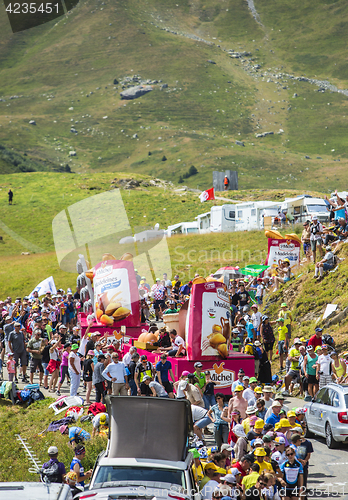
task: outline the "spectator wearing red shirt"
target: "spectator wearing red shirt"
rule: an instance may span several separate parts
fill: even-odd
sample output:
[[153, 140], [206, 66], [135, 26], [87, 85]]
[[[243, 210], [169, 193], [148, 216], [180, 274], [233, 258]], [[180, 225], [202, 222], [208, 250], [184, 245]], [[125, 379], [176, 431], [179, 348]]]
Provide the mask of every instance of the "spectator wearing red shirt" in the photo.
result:
[[232, 465], [232, 468], [237, 468], [241, 474], [242, 477], [245, 477], [248, 473], [253, 461], [251, 457], [247, 455], [246, 455], [239, 461]]
[[322, 331], [324, 331], [320, 328], [316, 328], [315, 330], [315, 334], [309, 339], [308, 344], [309, 345], [313, 346], [314, 349], [314, 351], [317, 346], [321, 346], [322, 344]]

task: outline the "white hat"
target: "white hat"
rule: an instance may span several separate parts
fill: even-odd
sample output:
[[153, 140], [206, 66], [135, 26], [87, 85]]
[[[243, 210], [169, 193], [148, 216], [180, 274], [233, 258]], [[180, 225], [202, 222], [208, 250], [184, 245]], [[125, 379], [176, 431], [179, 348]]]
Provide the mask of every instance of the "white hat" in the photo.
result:
[[48, 449], [48, 455], [54, 455], [58, 454], [58, 448], [55, 446], [50, 446]]
[[221, 452], [225, 450], [231, 452], [233, 448], [229, 445], [230, 444], [225, 443], [223, 444], [222, 444], [221, 448]]
[[255, 346], [260, 347], [261, 346], [261, 342], [257, 340], [254, 342], [254, 344]]
[[246, 437], [246, 434], [244, 429], [242, 425], [240, 424], [238, 424], [233, 427], [233, 433], [238, 437]]

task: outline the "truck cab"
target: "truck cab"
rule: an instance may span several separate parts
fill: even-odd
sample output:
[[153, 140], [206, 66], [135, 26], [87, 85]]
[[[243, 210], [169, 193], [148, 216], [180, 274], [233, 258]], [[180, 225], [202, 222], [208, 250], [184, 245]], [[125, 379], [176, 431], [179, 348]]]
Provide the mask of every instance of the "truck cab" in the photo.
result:
[[90, 483], [89, 490], [112, 494], [112, 498], [142, 499], [163, 498], [173, 498], [177, 500], [198, 500], [200, 496], [196, 488], [192, 468], [193, 459], [192, 455], [188, 450], [188, 443], [189, 437], [192, 433], [192, 416], [190, 404], [187, 400], [178, 401], [170, 399], [146, 397], [136, 398], [117, 396], [107, 396], [106, 401], [109, 417], [109, 437], [107, 447], [97, 458]]

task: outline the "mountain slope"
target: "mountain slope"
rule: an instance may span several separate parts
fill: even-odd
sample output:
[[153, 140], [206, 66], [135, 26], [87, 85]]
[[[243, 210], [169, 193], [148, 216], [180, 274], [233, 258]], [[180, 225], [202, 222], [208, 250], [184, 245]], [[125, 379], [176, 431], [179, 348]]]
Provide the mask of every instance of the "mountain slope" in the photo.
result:
[[[12, 35], [2, 5], [0, 9], [0, 129], [1, 140], [9, 148], [47, 160], [62, 167], [68, 162], [74, 171], [117, 171], [145, 173], [176, 181], [194, 164], [200, 173], [186, 183], [201, 188], [211, 185], [211, 170], [230, 168], [238, 170], [241, 188], [281, 186], [327, 190], [348, 178], [346, 160], [348, 149], [345, 132], [347, 97], [340, 93], [318, 92], [319, 86], [290, 78], [287, 74], [329, 79], [340, 88], [348, 88], [344, 70], [345, 60], [341, 33], [348, 15], [348, 6], [342, 2], [282, 2], [255, 0], [255, 7], [262, 25], [256, 21], [244, 0], [205, 1], [195, 0], [145, 0], [122, 2], [89, 0], [82, 2], [67, 16], [55, 22]], [[135, 75], [139, 75], [137, 82], [152, 81], [153, 90], [135, 101], [121, 101], [119, 94]], [[263, 138], [255, 138], [256, 133], [275, 132]], [[236, 58], [230, 56], [243, 51], [251, 54]], [[36, 128], [28, 125], [30, 119], [36, 119]], [[77, 155], [69, 158], [69, 151], [75, 151]], [[245, 146], [236, 145], [235, 140], [244, 142]], [[315, 155], [309, 161], [304, 155]]]

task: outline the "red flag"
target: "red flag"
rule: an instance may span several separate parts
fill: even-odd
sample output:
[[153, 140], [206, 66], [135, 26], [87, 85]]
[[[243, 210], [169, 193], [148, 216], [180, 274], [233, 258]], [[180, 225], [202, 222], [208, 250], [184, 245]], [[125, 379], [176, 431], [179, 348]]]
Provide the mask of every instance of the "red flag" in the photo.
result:
[[214, 187], [202, 192], [199, 196], [201, 202], [204, 202], [209, 200], [213, 200], [215, 199], [214, 188]]

